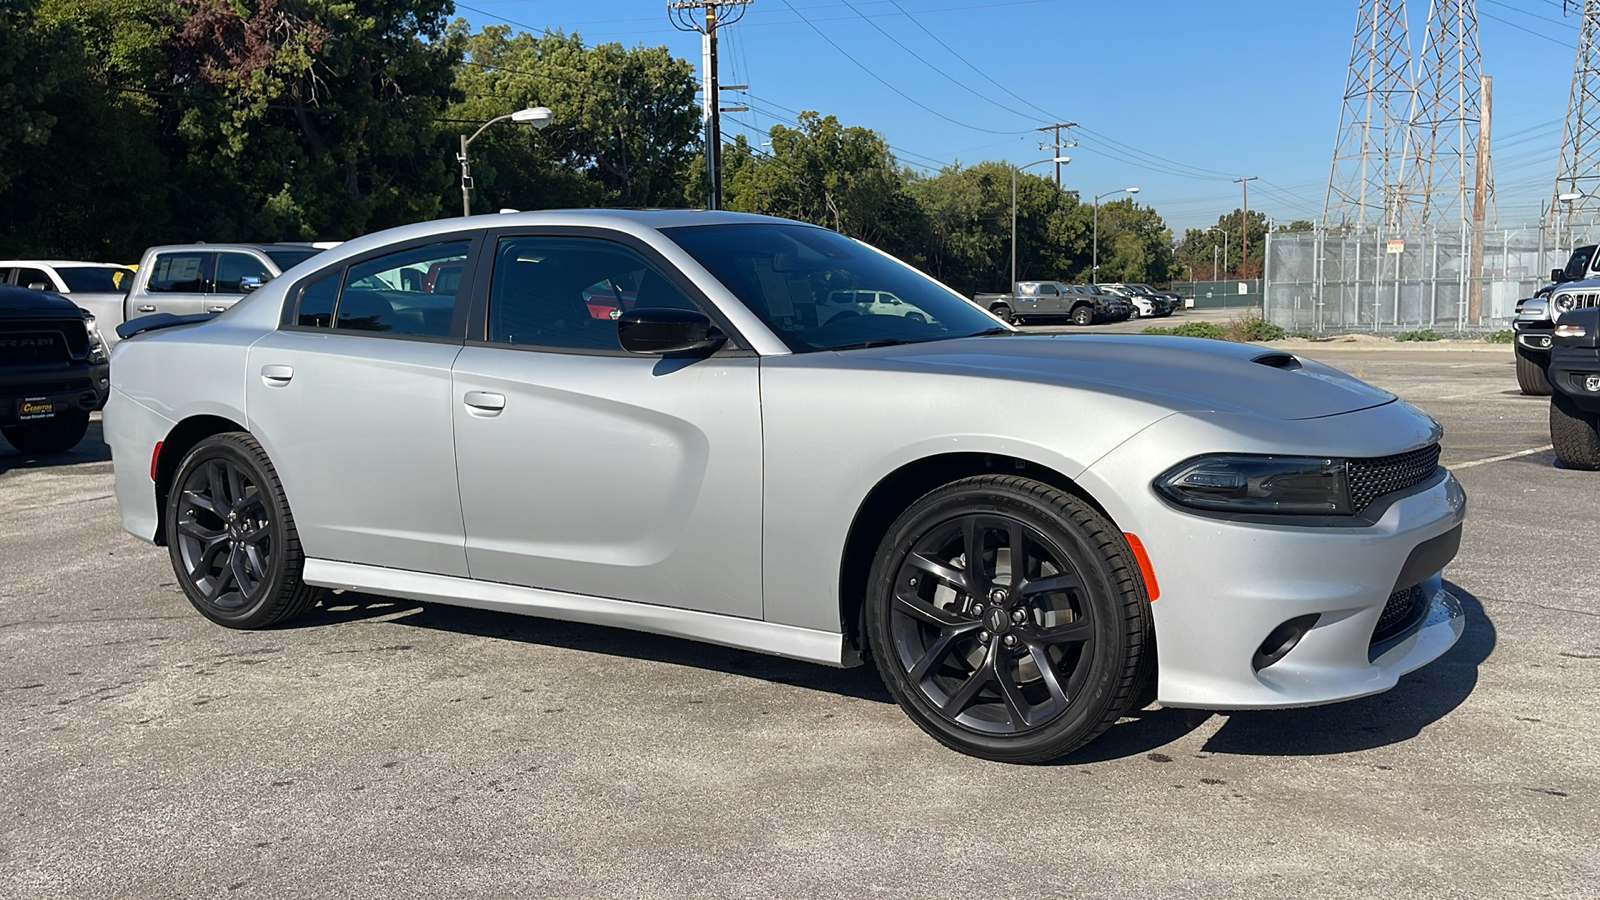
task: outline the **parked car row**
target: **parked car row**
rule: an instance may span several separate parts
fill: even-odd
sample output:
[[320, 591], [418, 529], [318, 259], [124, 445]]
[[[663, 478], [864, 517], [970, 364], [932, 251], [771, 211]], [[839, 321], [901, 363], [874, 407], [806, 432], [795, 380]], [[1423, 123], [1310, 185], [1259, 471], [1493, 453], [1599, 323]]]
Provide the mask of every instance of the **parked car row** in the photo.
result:
[[1053, 281], [1026, 281], [1017, 283], [1012, 294], [980, 293], [973, 298], [977, 303], [1005, 321], [1019, 323], [1063, 319], [1080, 326], [1137, 318], [1169, 315], [1182, 303], [1178, 295], [1159, 291], [1144, 284], [1069, 284]]

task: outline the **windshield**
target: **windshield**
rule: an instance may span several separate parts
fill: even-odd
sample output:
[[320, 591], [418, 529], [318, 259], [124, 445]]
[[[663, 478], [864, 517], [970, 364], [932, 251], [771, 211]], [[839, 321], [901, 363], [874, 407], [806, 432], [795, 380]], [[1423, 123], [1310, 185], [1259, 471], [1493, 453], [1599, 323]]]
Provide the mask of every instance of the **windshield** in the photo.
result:
[[131, 285], [133, 279], [131, 270], [117, 267], [58, 267], [56, 271], [66, 285], [69, 292], [94, 293], [126, 293]]
[[322, 250], [311, 248], [304, 249], [265, 249], [266, 254], [281, 271], [286, 271], [295, 265], [318, 254]]
[[907, 265], [837, 233], [805, 225], [752, 223], [673, 227], [662, 232], [689, 253], [777, 334], [793, 352], [803, 352], [944, 339], [1007, 329], [970, 302]]

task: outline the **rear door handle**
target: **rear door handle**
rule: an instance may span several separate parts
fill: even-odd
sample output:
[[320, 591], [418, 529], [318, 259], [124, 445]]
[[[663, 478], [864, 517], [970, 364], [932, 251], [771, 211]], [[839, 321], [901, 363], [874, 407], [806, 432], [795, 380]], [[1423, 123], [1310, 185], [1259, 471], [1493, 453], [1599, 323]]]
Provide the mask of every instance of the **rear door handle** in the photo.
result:
[[287, 385], [293, 377], [293, 370], [291, 366], [283, 365], [267, 365], [262, 368], [261, 373], [263, 381], [268, 387], [281, 387]]
[[506, 400], [505, 396], [499, 393], [480, 391], [469, 391], [464, 396], [464, 403], [475, 414], [497, 415], [505, 408]]
[[147, 304], [138, 306], [137, 310], [141, 312], [152, 313], [156, 311], [156, 306]]

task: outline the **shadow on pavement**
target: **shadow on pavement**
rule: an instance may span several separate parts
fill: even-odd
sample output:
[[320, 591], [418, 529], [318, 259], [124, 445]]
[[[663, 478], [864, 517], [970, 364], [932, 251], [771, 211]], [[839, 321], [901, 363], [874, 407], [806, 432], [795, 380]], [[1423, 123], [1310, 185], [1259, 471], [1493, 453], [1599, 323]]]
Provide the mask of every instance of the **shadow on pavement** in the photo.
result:
[[87, 432], [82, 440], [75, 448], [65, 453], [47, 456], [31, 456], [20, 453], [8, 443], [0, 438], [0, 474], [11, 470], [39, 469], [96, 462], [106, 462], [112, 459], [109, 446], [103, 441], [102, 420], [97, 415], [91, 418]]
[[282, 627], [288, 628], [319, 627], [394, 615], [412, 609], [416, 611], [392, 619], [395, 624], [479, 637], [485, 637], [704, 669], [865, 700], [894, 703], [872, 664], [842, 669], [682, 639], [621, 629], [497, 612], [348, 593], [330, 598], [310, 613]]
[[1337, 754], [1371, 749], [1408, 740], [1458, 707], [1470, 696], [1478, 681], [1478, 668], [1491, 654], [1497, 641], [1495, 628], [1476, 596], [1448, 581], [1445, 586], [1460, 600], [1465, 616], [1465, 631], [1458, 643], [1440, 658], [1403, 678], [1393, 690], [1379, 695], [1321, 707], [1270, 711], [1241, 711], [1230, 713], [1226, 724], [1205, 745], [1206, 752], [1275, 756]]

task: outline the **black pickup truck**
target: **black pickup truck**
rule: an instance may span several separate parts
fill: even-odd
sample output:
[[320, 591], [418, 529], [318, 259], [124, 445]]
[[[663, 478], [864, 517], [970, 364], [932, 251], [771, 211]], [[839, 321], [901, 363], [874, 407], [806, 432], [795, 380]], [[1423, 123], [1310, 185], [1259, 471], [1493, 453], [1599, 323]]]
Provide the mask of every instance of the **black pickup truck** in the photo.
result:
[[103, 406], [109, 389], [109, 371], [104, 343], [97, 334], [92, 316], [58, 294], [0, 285], [0, 435], [23, 454], [41, 455], [65, 452], [80, 443], [87, 429], [90, 412]]

